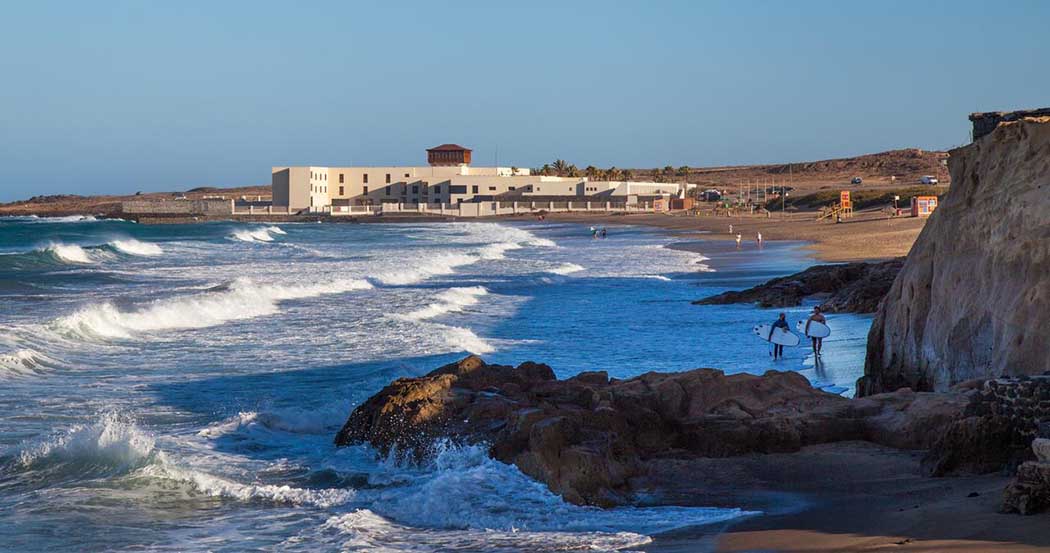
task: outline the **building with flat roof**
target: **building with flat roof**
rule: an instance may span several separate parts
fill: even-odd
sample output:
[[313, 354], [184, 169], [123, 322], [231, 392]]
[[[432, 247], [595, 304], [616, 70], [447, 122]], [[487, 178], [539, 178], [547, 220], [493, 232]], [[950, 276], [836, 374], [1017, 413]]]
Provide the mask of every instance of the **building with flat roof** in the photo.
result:
[[384, 204], [419, 205], [452, 205], [468, 202], [523, 199], [530, 197], [589, 198], [596, 200], [620, 197], [667, 195], [681, 197], [693, 185], [678, 183], [632, 182], [624, 181], [591, 181], [584, 177], [563, 177], [531, 175], [529, 170], [513, 167], [475, 167], [470, 165], [471, 150], [455, 144], [445, 144], [427, 150], [428, 166], [320, 167], [272, 167], [273, 204], [275, 209], [290, 212], [323, 212], [363, 206], [380, 206]]

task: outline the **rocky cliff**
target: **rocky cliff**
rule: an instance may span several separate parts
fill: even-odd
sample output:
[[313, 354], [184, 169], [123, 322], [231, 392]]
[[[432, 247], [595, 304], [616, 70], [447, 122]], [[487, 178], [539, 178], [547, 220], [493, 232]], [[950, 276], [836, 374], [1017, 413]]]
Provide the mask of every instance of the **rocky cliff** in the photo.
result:
[[942, 390], [967, 379], [1042, 373], [1050, 369], [1050, 341], [1045, 334], [1050, 325], [1050, 118], [1043, 117], [1003, 123], [990, 134], [969, 145], [953, 150], [949, 162], [953, 185], [915, 243], [899, 275], [882, 304], [870, 330], [864, 376], [858, 382], [859, 396], [909, 387], [918, 390]]

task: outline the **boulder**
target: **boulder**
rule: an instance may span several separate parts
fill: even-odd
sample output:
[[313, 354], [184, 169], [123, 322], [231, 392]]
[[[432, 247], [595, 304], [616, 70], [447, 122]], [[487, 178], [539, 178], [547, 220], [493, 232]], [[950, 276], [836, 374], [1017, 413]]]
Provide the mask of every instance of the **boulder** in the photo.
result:
[[876, 315], [869, 334], [864, 376], [858, 381], [858, 395], [868, 395], [908, 387], [921, 391], [942, 390], [967, 379], [1042, 373], [1050, 369], [1050, 342], [1040, 334], [1050, 323], [1050, 117], [1003, 122], [994, 131], [971, 144], [952, 151], [949, 161], [952, 186], [916, 241], [904, 265]]
[[821, 305], [823, 311], [831, 313], [871, 313], [876, 311], [881, 300], [889, 290], [904, 261], [900, 258], [883, 262], [868, 263], [864, 262], [830, 265], [816, 265], [796, 274], [771, 280], [761, 285], [742, 291], [731, 291], [692, 302], [699, 305], [712, 304], [749, 303], [766, 308], [799, 306], [804, 299], [819, 295], [827, 296]]
[[924, 448], [947, 422], [960, 416], [972, 390], [950, 394], [928, 394], [905, 391], [855, 401], [815, 389], [799, 373], [770, 371], [761, 376], [748, 374], [727, 375], [716, 369], [699, 369], [678, 373], [648, 373], [626, 380], [609, 379], [605, 372], [589, 372], [558, 381], [549, 366], [529, 362], [515, 367], [488, 364], [474, 355], [420, 377], [398, 379], [355, 409], [334, 440], [338, 446], [367, 442], [384, 455], [392, 453], [418, 460], [431, 455], [436, 440], [447, 439], [460, 443], [487, 443], [491, 457], [513, 465], [573, 503], [609, 506], [630, 500], [632, 479], [644, 475], [653, 459], [723, 457], [755, 453], [795, 452], [808, 445], [847, 440], [871, 440], [897, 447]]

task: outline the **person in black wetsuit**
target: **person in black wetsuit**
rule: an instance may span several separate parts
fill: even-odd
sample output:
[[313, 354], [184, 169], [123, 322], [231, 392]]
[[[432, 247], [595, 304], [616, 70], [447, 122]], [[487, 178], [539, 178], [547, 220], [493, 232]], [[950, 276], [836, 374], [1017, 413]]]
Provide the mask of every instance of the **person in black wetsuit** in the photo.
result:
[[[771, 337], [776, 328], [781, 328], [786, 331], [790, 331], [788, 324], [786, 321], [786, 313], [780, 313], [778, 319], [772, 325], [770, 332], [770, 337]], [[785, 346], [773, 343], [773, 354], [774, 360], [782, 358], [784, 354], [784, 347]]]

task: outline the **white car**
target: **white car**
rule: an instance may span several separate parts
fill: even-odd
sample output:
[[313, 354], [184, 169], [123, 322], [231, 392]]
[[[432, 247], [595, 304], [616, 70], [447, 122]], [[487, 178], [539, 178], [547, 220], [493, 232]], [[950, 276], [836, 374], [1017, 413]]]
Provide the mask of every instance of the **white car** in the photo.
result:
[[936, 177], [927, 175], [928, 176], [924, 176], [920, 179], [921, 184], [930, 185], [935, 185], [939, 182]]

